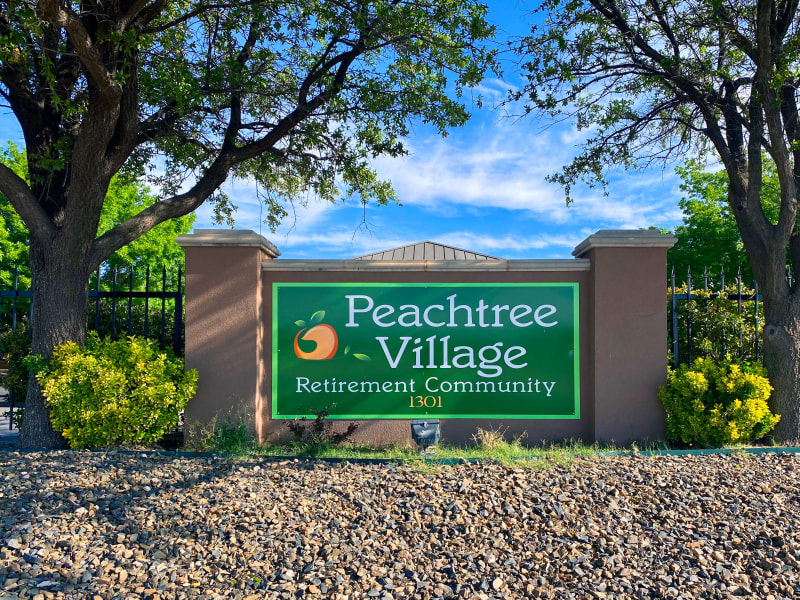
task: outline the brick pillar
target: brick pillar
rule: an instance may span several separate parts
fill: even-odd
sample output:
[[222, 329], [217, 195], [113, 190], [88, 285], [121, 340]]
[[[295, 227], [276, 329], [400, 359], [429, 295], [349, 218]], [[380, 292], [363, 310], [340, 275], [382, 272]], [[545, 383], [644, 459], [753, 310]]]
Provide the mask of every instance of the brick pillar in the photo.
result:
[[231, 230], [197, 229], [193, 233], [179, 236], [176, 242], [184, 248], [186, 261], [185, 304], [186, 315], [185, 332], [185, 360], [187, 369], [196, 369], [199, 375], [197, 395], [187, 405], [185, 422], [188, 432], [194, 422], [207, 423], [215, 417], [223, 420], [244, 417], [251, 431], [261, 438], [263, 427], [262, 417], [265, 400], [264, 343], [261, 278], [263, 260], [276, 258], [280, 253], [272, 243], [251, 230]]
[[665, 439], [665, 414], [657, 394], [659, 386], [666, 384], [667, 358], [666, 254], [677, 239], [653, 230], [637, 230], [627, 231], [601, 230], [578, 245], [572, 253], [577, 258], [591, 259], [590, 324], [592, 373], [588, 384], [593, 387], [594, 403], [594, 440], [624, 444], [639, 440]]

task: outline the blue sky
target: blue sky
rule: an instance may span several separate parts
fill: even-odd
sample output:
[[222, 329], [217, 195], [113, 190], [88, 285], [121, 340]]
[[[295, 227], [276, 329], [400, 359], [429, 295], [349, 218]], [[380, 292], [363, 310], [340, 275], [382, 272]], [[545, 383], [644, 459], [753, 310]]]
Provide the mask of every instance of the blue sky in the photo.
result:
[[[259, 222], [259, 209], [254, 186], [242, 181], [229, 182], [225, 189], [239, 207], [235, 227], [259, 231], [279, 248], [284, 258], [349, 258], [410, 243], [429, 240], [504, 258], [570, 258], [575, 245], [599, 229], [643, 228], [655, 225], [671, 229], [681, 221], [679, 180], [671, 166], [630, 173], [613, 172], [607, 197], [600, 189], [577, 188], [573, 205], [565, 206], [563, 191], [544, 180], [572, 157], [582, 136], [569, 124], [556, 125], [532, 118], [520, 119], [497, 107], [509, 90], [524, 84], [520, 74], [511, 62], [504, 63], [502, 78], [487, 79], [478, 91], [484, 99], [484, 108], [469, 107], [473, 115], [468, 124], [442, 138], [423, 124], [414, 124], [407, 143], [410, 155], [402, 159], [381, 159], [373, 163], [381, 177], [391, 181], [403, 206], [367, 206], [366, 211], [358, 201], [329, 204], [309, 201], [307, 207], [297, 207], [275, 234]], [[500, 40], [527, 33], [535, 1], [489, 0], [489, 19], [497, 25]], [[210, 206], [199, 209], [196, 227], [213, 227]]]
[[[544, 178], [569, 161], [582, 137], [569, 123], [555, 125], [529, 117], [520, 119], [497, 107], [508, 91], [523, 84], [513, 64], [505, 63], [502, 78], [487, 79], [478, 91], [484, 99], [484, 108], [470, 107], [473, 116], [465, 127], [454, 130], [444, 139], [423, 124], [415, 123], [406, 142], [411, 154], [403, 159], [377, 159], [374, 165], [381, 178], [390, 179], [402, 205], [363, 207], [357, 200], [330, 204], [309, 199], [306, 206], [296, 206], [275, 234], [260, 222], [260, 211], [255, 186], [247, 181], [229, 181], [224, 189], [239, 208], [235, 216], [236, 229], [252, 229], [270, 239], [281, 251], [283, 258], [348, 258], [414, 242], [429, 240], [504, 258], [570, 258], [573, 247], [599, 229], [642, 228], [652, 225], [671, 228], [681, 222], [679, 181], [672, 166], [628, 173], [612, 172], [607, 196], [600, 189], [577, 188], [573, 194], [576, 201], [567, 208], [562, 191]], [[526, 16], [535, 2], [491, 0], [489, 19], [498, 26], [499, 38], [525, 34], [532, 17]], [[0, 112], [0, 138], [19, 142], [20, 134], [12, 115]], [[210, 205], [199, 208], [195, 228], [222, 228], [212, 222]]]

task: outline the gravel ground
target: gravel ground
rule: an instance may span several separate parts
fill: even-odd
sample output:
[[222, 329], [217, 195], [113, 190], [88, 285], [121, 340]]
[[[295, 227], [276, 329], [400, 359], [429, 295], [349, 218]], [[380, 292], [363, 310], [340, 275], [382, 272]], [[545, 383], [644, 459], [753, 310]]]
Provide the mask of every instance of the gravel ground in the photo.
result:
[[784, 454], [689, 457], [626, 457], [578, 459], [569, 467], [528, 468], [481, 464], [433, 467], [252, 461], [115, 453], [18, 453], [0, 452], [0, 598], [150, 599], [209, 598], [549, 598], [800, 598], [800, 458]]

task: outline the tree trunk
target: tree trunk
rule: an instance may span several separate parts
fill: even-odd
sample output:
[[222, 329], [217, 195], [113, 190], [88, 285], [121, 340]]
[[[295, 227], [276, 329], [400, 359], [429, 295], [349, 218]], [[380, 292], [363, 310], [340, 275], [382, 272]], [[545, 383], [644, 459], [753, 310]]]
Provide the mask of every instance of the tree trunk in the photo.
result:
[[765, 324], [763, 330], [763, 359], [773, 390], [769, 403], [772, 412], [781, 416], [780, 420], [772, 434], [776, 441], [797, 445], [800, 441], [800, 302], [794, 299], [781, 301], [775, 307], [765, 301]]
[[[32, 352], [48, 359], [52, 357], [53, 348], [68, 341], [74, 341], [80, 344], [85, 342], [87, 323], [88, 283], [88, 270], [84, 265], [86, 253], [70, 252], [57, 242], [44, 249], [32, 239], [30, 253], [32, 304], [31, 326], [32, 330]], [[53, 430], [49, 416], [49, 412], [37, 381], [32, 376], [29, 382], [19, 446], [26, 448], [64, 448], [67, 444], [60, 433]]]

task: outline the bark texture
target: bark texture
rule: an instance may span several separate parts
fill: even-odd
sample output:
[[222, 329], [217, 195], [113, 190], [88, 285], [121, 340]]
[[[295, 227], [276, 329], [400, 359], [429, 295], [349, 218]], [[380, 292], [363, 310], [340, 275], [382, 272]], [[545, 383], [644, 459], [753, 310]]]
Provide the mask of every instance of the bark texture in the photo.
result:
[[800, 412], [798, 408], [800, 396], [800, 304], [795, 300], [786, 302], [770, 310], [765, 306], [766, 323], [762, 331], [764, 353], [763, 358], [773, 389], [769, 404], [772, 412], [781, 416], [780, 420], [772, 434], [776, 440], [795, 445], [800, 444]]
[[[81, 344], [85, 341], [87, 325], [86, 319], [88, 298], [88, 272], [83, 264], [85, 260], [66, 249], [63, 244], [55, 244], [54, 249], [46, 248], [32, 240], [30, 256], [31, 273], [32, 307], [32, 352], [50, 359], [54, 347], [71, 340]], [[62, 435], [52, 428], [46, 403], [35, 377], [31, 377], [29, 382], [23, 423], [20, 436], [20, 446], [24, 448], [62, 448], [68, 446]]]

